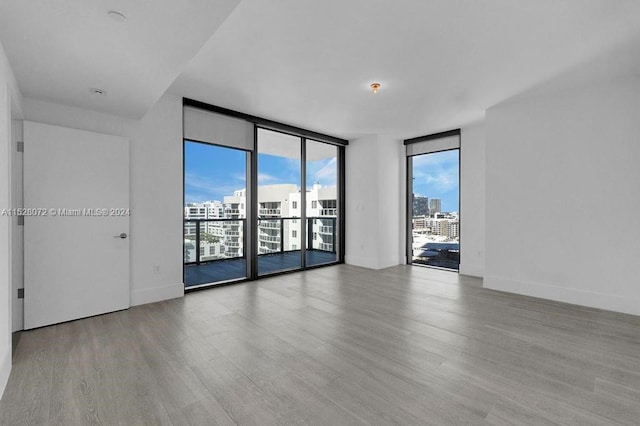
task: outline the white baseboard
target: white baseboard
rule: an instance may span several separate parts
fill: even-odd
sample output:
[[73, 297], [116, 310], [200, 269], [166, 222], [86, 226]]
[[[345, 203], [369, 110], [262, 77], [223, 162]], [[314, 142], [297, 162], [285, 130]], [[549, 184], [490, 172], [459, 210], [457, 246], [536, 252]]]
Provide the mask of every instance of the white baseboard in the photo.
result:
[[484, 267], [479, 265], [463, 264], [462, 262], [459, 267], [459, 273], [463, 275], [465, 275], [482, 278], [484, 275]]
[[11, 372], [12, 362], [12, 349], [13, 348], [9, 347], [7, 352], [4, 357], [0, 365], [0, 398], [2, 397], [8, 381]]
[[377, 270], [386, 268], [398, 265], [404, 263], [404, 258], [400, 260], [395, 256], [384, 259], [377, 259], [369, 257], [353, 256], [345, 255], [345, 263], [349, 265], [357, 266]]
[[379, 259], [378, 268], [378, 269], [382, 269], [394, 266], [401, 264], [404, 264], [405, 260], [405, 259], [400, 260], [396, 257], [395, 256], [384, 259]]
[[354, 256], [345, 255], [345, 264], [361, 267], [372, 269], [378, 269], [378, 266], [374, 259], [370, 257], [366, 257]]
[[484, 276], [483, 286], [486, 288], [562, 302], [611, 311], [635, 315], [640, 315], [640, 300], [632, 298], [571, 288], [539, 283], [517, 281], [508, 278], [495, 276]]
[[157, 302], [170, 299], [182, 297], [184, 296], [184, 285], [182, 283], [163, 287], [157, 287], [142, 289], [132, 289], [131, 294], [131, 306], [133, 306]]

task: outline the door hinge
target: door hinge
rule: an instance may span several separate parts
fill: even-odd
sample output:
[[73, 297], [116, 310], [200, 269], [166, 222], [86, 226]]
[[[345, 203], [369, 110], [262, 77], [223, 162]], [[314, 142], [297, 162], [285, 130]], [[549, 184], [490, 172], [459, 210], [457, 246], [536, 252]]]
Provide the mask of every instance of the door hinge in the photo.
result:
[[16, 290], [18, 290], [18, 299], [24, 299], [24, 288], [20, 288]]
[[18, 141], [17, 144], [17, 152], [24, 152], [24, 142], [22, 141]]
[[23, 226], [24, 224], [24, 215], [20, 215], [18, 216], [17, 217], [17, 225], [19, 226]]

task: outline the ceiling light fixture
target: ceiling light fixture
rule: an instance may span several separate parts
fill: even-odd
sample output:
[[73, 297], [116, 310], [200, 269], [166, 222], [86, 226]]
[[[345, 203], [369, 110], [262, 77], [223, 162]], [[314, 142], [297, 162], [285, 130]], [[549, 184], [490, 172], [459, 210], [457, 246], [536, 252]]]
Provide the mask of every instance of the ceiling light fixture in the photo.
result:
[[381, 86], [381, 84], [379, 83], [372, 83], [370, 86], [372, 93], [376, 94]]
[[94, 88], [90, 88], [89, 91], [92, 94], [98, 95], [102, 95], [102, 96], [106, 95], [106, 91], [102, 89]]
[[116, 21], [120, 23], [124, 23], [128, 20], [126, 16], [119, 12], [115, 11], [109, 11], [108, 14], [109, 17]]

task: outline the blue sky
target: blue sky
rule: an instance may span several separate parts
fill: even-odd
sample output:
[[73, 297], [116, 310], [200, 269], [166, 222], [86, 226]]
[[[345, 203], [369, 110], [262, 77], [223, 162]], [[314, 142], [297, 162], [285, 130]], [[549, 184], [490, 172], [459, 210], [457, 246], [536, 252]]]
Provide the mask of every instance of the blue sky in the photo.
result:
[[[245, 151], [192, 142], [186, 142], [185, 147], [185, 202], [201, 202], [209, 200], [223, 200], [225, 195], [232, 195], [233, 191], [246, 187]], [[459, 211], [458, 199], [459, 177], [458, 150], [454, 150], [413, 157], [414, 183], [413, 192], [418, 196], [441, 199], [443, 211]], [[258, 175], [259, 185], [286, 183], [300, 184], [300, 160], [260, 154], [258, 158]], [[336, 185], [336, 157], [307, 162], [307, 186], [311, 186], [314, 182], [318, 182], [324, 187]]]
[[[224, 195], [232, 195], [233, 191], [246, 187], [246, 155], [244, 151], [188, 141], [185, 145], [185, 202], [202, 202], [210, 200], [216, 200], [223, 201]], [[300, 160], [260, 154], [258, 158], [258, 185], [265, 185], [288, 183], [294, 183], [300, 185]], [[314, 182], [318, 182], [323, 186], [336, 186], [336, 157], [307, 162], [307, 183], [310, 187]]]
[[191, 142], [186, 142], [185, 147], [185, 202], [202, 202], [210, 200], [216, 200], [223, 201], [224, 195], [232, 195], [234, 190], [245, 188], [246, 184], [246, 155], [244, 151], [219, 147], [213, 145]]
[[440, 198], [442, 201], [442, 210], [446, 212], [459, 211], [459, 150], [452, 150], [429, 154], [416, 156], [412, 157], [413, 161], [413, 191], [416, 196], [426, 196], [430, 198]]

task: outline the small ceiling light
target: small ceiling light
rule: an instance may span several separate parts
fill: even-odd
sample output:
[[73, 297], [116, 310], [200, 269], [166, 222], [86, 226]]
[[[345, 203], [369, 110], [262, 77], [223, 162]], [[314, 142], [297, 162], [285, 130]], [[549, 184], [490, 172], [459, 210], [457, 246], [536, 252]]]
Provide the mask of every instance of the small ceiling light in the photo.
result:
[[107, 94], [107, 93], [105, 90], [96, 88], [91, 88], [90, 87], [89, 92], [96, 95], [101, 95], [103, 96]]
[[126, 16], [116, 11], [109, 11], [108, 14], [109, 17], [116, 21], [120, 23], [124, 23], [128, 20]]
[[376, 94], [378, 91], [381, 85], [380, 83], [372, 83], [370, 86], [371, 89], [374, 94]]

